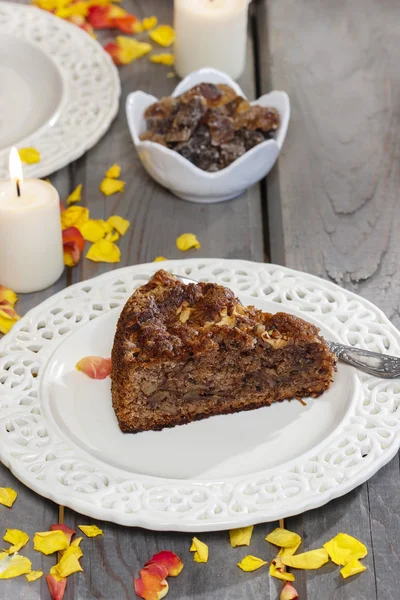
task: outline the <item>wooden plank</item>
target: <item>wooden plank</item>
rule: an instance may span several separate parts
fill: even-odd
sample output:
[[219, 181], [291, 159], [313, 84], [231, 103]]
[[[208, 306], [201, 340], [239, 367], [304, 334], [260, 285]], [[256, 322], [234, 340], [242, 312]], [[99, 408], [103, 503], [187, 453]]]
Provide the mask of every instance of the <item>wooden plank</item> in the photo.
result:
[[[400, 5], [390, 0], [377, 3], [372, 0], [347, 2], [292, 0], [266, 0], [257, 3], [262, 89], [285, 89], [291, 98], [292, 116], [287, 139], [277, 167], [268, 180], [268, 207], [272, 261], [310, 272], [345, 286], [377, 303], [397, 325], [400, 321], [398, 299], [400, 282], [398, 260], [400, 244], [397, 234], [400, 223], [398, 196], [398, 164], [399, 156], [397, 108], [400, 94], [396, 49], [400, 35]], [[383, 599], [397, 598], [400, 579], [398, 498], [400, 494], [399, 464], [397, 457], [365, 485], [343, 498], [335, 501], [323, 508], [288, 521], [289, 526], [306, 535], [309, 544], [315, 547], [340, 530], [355, 534], [366, 542], [369, 549], [368, 572], [350, 583], [341, 581], [337, 573], [323, 576], [303, 575], [298, 586], [302, 598]]]

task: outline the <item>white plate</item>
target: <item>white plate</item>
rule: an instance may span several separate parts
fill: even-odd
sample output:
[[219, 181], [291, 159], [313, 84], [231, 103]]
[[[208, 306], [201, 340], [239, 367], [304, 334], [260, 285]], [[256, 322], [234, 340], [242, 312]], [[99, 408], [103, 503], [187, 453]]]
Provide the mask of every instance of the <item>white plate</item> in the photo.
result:
[[96, 41], [79, 28], [40, 9], [13, 3], [0, 2], [0, 180], [8, 177], [8, 158], [11, 145], [22, 147], [30, 146], [40, 150], [42, 160], [34, 165], [25, 165], [24, 170], [27, 177], [44, 177], [78, 158], [104, 135], [117, 112], [120, 92], [119, 75], [109, 56]]
[[[0, 343], [0, 458], [22, 482], [43, 495], [92, 517], [151, 528], [195, 531], [231, 528], [292, 515], [324, 504], [332, 498], [344, 494], [371, 476], [397, 452], [400, 440], [400, 381], [378, 380], [340, 364], [333, 387], [319, 399], [308, 399], [306, 407], [295, 401], [233, 415], [216, 417], [168, 430], [133, 435], [120, 433], [111, 405], [110, 380], [92, 381], [74, 369], [77, 360], [89, 354], [110, 355], [116, 320], [124, 302], [135, 287], [144, 283], [159, 266], [153, 263], [118, 270], [68, 288], [29, 312]], [[266, 311], [286, 310], [318, 324], [326, 337], [378, 351], [400, 354], [400, 334], [377, 308], [365, 300], [320, 279], [280, 267], [240, 261], [195, 259], [162, 263], [168, 270], [197, 279], [218, 281], [231, 287], [245, 303], [252, 303]]]

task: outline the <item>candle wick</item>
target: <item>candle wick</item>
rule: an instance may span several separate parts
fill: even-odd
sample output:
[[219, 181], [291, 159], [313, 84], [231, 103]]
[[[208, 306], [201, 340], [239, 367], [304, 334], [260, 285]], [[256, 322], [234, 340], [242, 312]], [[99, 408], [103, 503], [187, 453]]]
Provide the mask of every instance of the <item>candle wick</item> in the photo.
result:
[[16, 181], [17, 196], [19, 197], [21, 196], [20, 189], [20, 183], [18, 179]]

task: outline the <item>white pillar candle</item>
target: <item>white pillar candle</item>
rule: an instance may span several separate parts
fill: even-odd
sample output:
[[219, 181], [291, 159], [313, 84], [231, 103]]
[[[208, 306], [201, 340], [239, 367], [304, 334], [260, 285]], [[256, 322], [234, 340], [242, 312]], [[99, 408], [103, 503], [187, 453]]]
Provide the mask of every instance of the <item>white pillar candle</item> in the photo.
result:
[[[64, 268], [59, 196], [56, 189], [50, 184], [44, 181], [36, 179], [30, 179], [22, 180], [22, 174], [9, 181], [0, 181], [0, 284], [19, 293], [27, 293], [41, 290], [53, 284], [61, 275]], [[17, 180], [19, 184], [20, 196], [17, 192]]]
[[193, 71], [203, 67], [212, 67], [227, 73], [234, 79], [238, 78], [244, 70], [246, 57], [247, 35], [248, 7], [250, 0], [174, 0], [174, 24], [176, 37], [175, 46], [175, 67], [178, 74], [184, 77]]

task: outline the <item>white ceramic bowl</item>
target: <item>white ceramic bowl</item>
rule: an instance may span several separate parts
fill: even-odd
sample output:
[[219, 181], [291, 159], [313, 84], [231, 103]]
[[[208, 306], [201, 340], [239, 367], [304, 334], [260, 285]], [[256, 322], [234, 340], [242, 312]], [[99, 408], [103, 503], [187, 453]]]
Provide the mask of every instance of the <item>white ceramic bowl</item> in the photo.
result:
[[[274, 91], [264, 95], [252, 103], [277, 108], [281, 118], [281, 124], [274, 139], [267, 140], [251, 149], [226, 168], [215, 173], [209, 173], [200, 169], [176, 152], [152, 141], [141, 141], [139, 135], [146, 131], [146, 124], [144, 113], [148, 106], [157, 101], [155, 97], [140, 91], [129, 94], [126, 103], [126, 110], [128, 123], [135, 147], [144, 166], [150, 175], [158, 182], [179, 197], [192, 202], [203, 203], [212, 203], [231, 199], [239, 195], [246, 189], [260, 180], [271, 170], [279, 154], [285, 138], [290, 116], [290, 104], [288, 95], [281, 91]], [[246, 97], [239, 85], [226, 74], [211, 68], [203, 68], [187, 76], [175, 89], [172, 95], [176, 97], [199, 83], [227, 83], [241, 96]]]

